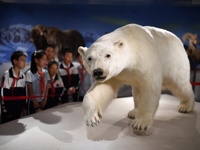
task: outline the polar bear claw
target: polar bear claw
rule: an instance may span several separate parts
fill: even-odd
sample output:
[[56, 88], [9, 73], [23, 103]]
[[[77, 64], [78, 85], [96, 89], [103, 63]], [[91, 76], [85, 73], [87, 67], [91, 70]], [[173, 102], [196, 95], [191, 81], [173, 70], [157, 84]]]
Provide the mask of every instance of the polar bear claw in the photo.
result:
[[94, 105], [94, 106], [88, 108], [86, 111], [84, 119], [87, 126], [91, 126], [92, 127], [97, 126], [100, 122], [100, 121], [102, 118], [102, 112], [99, 106], [98, 105]]
[[138, 110], [134, 109], [130, 111], [129, 110], [128, 117], [128, 118], [133, 119], [135, 119], [136, 113], [136, 111]]
[[142, 134], [149, 130], [152, 124], [153, 120], [151, 119], [135, 119], [133, 122], [132, 127], [134, 132], [140, 134]]

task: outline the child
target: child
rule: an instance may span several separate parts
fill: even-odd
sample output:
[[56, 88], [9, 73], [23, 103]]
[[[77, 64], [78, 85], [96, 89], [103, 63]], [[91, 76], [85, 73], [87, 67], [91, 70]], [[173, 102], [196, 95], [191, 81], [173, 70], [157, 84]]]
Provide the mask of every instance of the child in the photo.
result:
[[45, 50], [47, 57], [47, 61], [45, 67], [44, 65], [44, 69], [48, 69], [48, 63], [51, 61], [55, 60], [55, 50], [53, 45], [47, 45], [46, 49]]
[[48, 88], [49, 92], [48, 90], [48, 96], [49, 94], [47, 101], [46, 107], [45, 107], [46, 109], [49, 108], [53, 107], [59, 104], [60, 102], [60, 96], [63, 92], [64, 88], [63, 82], [61, 78], [57, 73], [58, 73], [58, 63], [56, 61], [52, 61], [50, 62], [49, 62], [48, 66], [48, 70], [51, 81]]
[[48, 63], [47, 64], [51, 61], [55, 60], [55, 46], [53, 45], [47, 45], [45, 52], [46, 52], [47, 56], [47, 61]]
[[79, 65], [78, 70], [80, 79], [79, 83], [79, 87], [78, 90], [79, 88], [78, 95], [79, 101], [83, 101], [83, 98], [84, 96], [91, 86], [93, 82], [93, 79], [91, 75], [86, 71], [84, 65], [83, 67], [83, 62], [82, 58], [80, 54], [77, 54], [77, 58], [79, 63], [80, 63], [80, 67]]
[[60, 63], [59, 68], [59, 72], [64, 84], [65, 90], [63, 95], [61, 99], [62, 99], [62, 103], [64, 103], [69, 102], [69, 98], [73, 98], [73, 101], [76, 102], [77, 100], [77, 95], [79, 79], [79, 75], [78, 72], [77, 67], [74, 66], [72, 62], [73, 58], [73, 54], [71, 50], [69, 49], [64, 49], [62, 52], [62, 56], [63, 62]]
[[30, 69], [26, 74], [26, 82], [27, 86], [28, 94], [30, 97], [28, 107], [29, 105], [29, 113], [32, 114], [41, 110], [45, 107], [47, 101], [48, 91], [48, 84], [50, 81], [48, 71], [43, 68], [45, 66], [46, 62], [46, 55], [45, 51], [41, 50], [34, 52], [31, 57], [31, 65]]
[[[26, 59], [27, 55], [24, 52], [20, 51], [16, 51], [12, 53], [11, 58], [11, 62], [13, 66], [9, 70], [5, 71], [2, 82], [1, 95], [3, 100], [2, 103], [2, 121], [3, 123], [16, 119], [20, 118], [23, 108], [25, 111], [26, 101], [26, 97], [25, 99], [26, 93], [25, 76], [22, 72], [21, 69], [24, 69], [26, 64]], [[24, 95], [24, 99], [23, 97]]]

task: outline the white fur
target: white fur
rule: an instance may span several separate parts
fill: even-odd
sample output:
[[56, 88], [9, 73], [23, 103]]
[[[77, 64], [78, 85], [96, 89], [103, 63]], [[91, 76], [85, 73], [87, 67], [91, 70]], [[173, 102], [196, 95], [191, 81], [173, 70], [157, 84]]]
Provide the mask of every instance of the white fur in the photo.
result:
[[84, 97], [83, 106], [85, 112], [85, 116], [84, 118], [88, 126], [93, 126], [100, 122], [102, 116], [102, 112], [112, 99], [116, 97], [119, 87], [124, 84], [131, 85], [133, 88], [134, 104], [135, 107], [129, 112], [128, 117], [134, 119], [133, 126], [134, 131], [142, 133], [148, 130], [152, 125], [154, 116], [156, 112], [159, 102], [162, 87], [166, 88], [172, 91], [180, 100], [179, 112], [191, 112], [194, 104], [194, 95], [189, 80], [190, 70], [188, 58], [181, 42], [175, 35], [168, 31], [153, 27], [141, 26], [134, 24], [129, 24], [101, 37], [88, 48], [79, 47], [78, 51], [82, 55], [86, 69], [91, 74], [95, 69], [100, 68], [103, 70], [105, 79], [96, 81]]

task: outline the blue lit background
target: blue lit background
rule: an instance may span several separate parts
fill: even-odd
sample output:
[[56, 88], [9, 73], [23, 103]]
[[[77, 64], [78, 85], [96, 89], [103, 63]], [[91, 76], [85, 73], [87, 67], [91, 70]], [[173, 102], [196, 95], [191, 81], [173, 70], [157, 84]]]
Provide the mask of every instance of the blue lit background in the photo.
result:
[[38, 24], [49, 26], [53, 26], [59, 28], [63, 30], [68, 29], [75, 29], [81, 32], [88, 46], [98, 38], [98, 37], [119, 27], [129, 23], [137, 23], [137, 24], [154, 26], [166, 29], [174, 33], [179, 37], [182, 38], [182, 35], [187, 32], [196, 33], [200, 33], [200, 6], [169, 5], [159, 4], [144, 4], [130, 5], [126, 4], [116, 5], [100, 5], [78, 4], [63, 5], [61, 4], [7, 4], [2, 3], [0, 6], [0, 12], [1, 10], [0, 19], [0, 65], [6, 62], [9, 62], [11, 53], [16, 50], [22, 50], [28, 53], [28, 61], [30, 61], [30, 55], [35, 49], [34, 45], [29, 41], [30, 32], [33, 27]]

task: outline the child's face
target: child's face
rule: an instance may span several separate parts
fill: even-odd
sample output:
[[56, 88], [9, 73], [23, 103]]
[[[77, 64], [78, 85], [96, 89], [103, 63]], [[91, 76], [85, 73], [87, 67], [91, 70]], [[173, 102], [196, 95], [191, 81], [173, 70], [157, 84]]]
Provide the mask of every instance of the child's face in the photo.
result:
[[47, 47], [46, 52], [45, 50], [47, 57], [48, 60], [52, 60], [53, 59], [55, 55], [55, 51], [54, 51], [53, 47]]
[[54, 64], [52, 64], [48, 70], [50, 76], [53, 76], [57, 74], [58, 70], [58, 65]]
[[82, 65], [83, 64], [83, 60], [81, 56], [79, 54], [78, 58], [78, 62]]
[[24, 69], [26, 65], [26, 56], [21, 56], [17, 59], [19, 60], [14, 60], [14, 62], [15, 66], [19, 68], [20, 69]]
[[46, 64], [47, 56], [46, 55], [42, 55], [44, 56], [39, 59], [36, 58], [35, 61], [37, 66], [42, 68], [47, 65]]
[[66, 54], [62, 56], [62, 58], [65, 64], [67, 64], [67, 65], [72, 62], [73, 58], [73, 54], [69, 52], [66, 53]]

